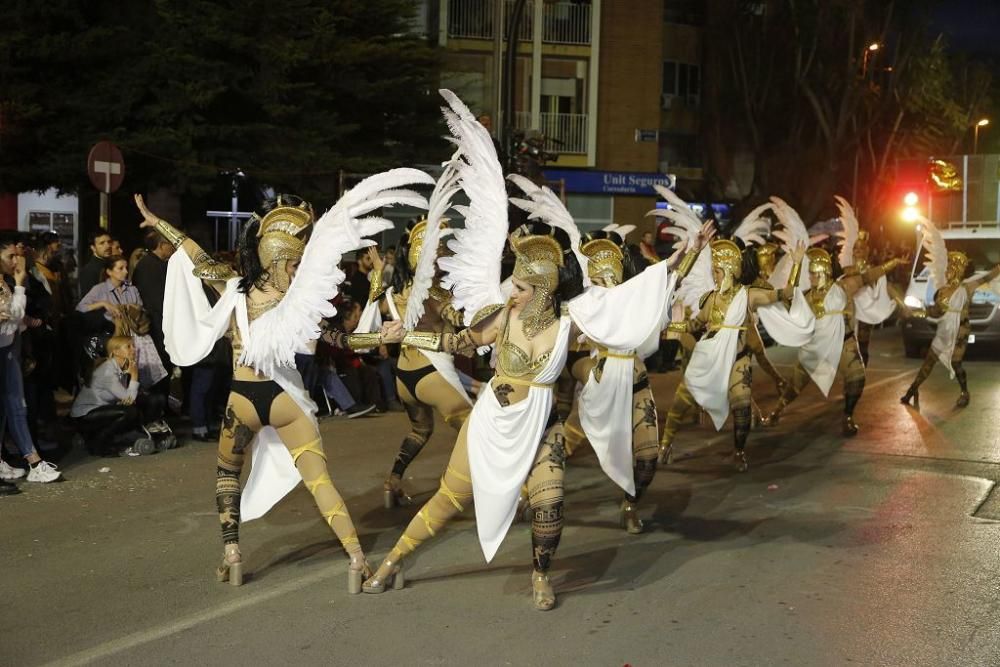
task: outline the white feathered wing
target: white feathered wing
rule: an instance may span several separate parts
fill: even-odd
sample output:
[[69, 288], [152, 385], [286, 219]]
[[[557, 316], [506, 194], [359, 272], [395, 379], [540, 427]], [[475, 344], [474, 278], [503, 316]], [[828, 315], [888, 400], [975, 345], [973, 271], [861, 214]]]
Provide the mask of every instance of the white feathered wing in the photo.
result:
[[441, 229], [440, 222], [452, 204], [452, 198], [461, 188], [459, 184], [459, 175], [454, 158], [445, 165], [444, 171], [438, 180], [429, 200], [427, 219], [421, 251], [414, 273], [407, 302], [404, 318], [404, 327], [408, 330], [415, 328], [425, 311], [425, 306], [437, 269], [436, 265], [440, 241], [445, 236], [451, 233], [451, 229]]
[[934, 282], [934, 288], [939, 289], [947, 284], [946, 274], [948, 261], [946, 244], [941, 233], [936, 227], [933, 222], [921, 216], [919, 220], [922, 226], [922, 237], [921, 242], [926, 253], [925, 267], [929, 268], [931, 276]]
[[579, 262], [583, 277], [584, 287], [589, 286], [590, 282], [587, 271], [588, 260], [580, 249], [582, 239], [578, 228], [573, 218], [559, 197], [549, 188], [545, 186], [539, 186], [532, 181], [518, 174], [510, 174], [507, 178], [531, 199], [526, 200], [521, 198], [511, 197], [509, 201], [516, 206], [528, 213], [529, 219], [535, 219], [566, 232], [569, 238], [573, 252]]
[[859, 222], [853, 209], [846, 199], [838, 195], [834, 197], [838, 208], [840, 220], [843, 228], [837, 235], [840, 239], [839, 244], [840, 249], [838, 258], [841, 268], [845, 268], [854, 264], [853, 251], [859, 235], [860, 227]]
[[346, 275], [338, 268], [342, 255], [375, 244], [366, 237], [393, 227], [391, 222], [379, 217], [361, 217], [378, 208], [400, 204], [426, 209], [427, 199], [415, 192], [400, 188], [414, 184], [433, 184], [433, 179], [422, 171], [402, 167], [368, 177], [348, 192], [316, 222], [294, 278], [280, 304], [251, 322], [249, 340], [245, 341], [240, 363], [272, 377], [277, 367], [295, 368], [295, 352], [307, 352], [307, 344], [320, 336], [319, 320], [337, 313], [331, 303]]
[[508, 232], [507, 209], [508, 205], [503, 174], [491, 136], [458, 97], [448, 90], [442, 89], [440, 93], [450, 106], [441, 108], [458, 149], [456, 163], [460, 185], [470, 199], [469, 207], [454, 207], [465, 216], [465, 229], [456, 229], [448, 245], [455, 255], [440, 258], [437, 263], [445, 273], [441, 286], [452, 291], [454, 308], [463, 310], [464, 320], [467, 325], [471, 324], [474, 315], [485, 306], [505, 302], [501, 287], [501, 261]]
[[[782, 199], [773, 195], [770, 199], [774, 206], [774, 211], [778, 218], [781, 228], [773, 230], [772, 235], [781, 240], [784, 254], [777, 262], [769, 280], [772, 286], [776, 288], [784, 288], [787, 284], [793, 266], [792, 253], [800, 243], [807, 247], [811, 244], [811, 239], [803, 221], [795, 210]], [[803, 291], [809, 289], [810, 285], [808, 271], [808, 259], [804, 257], [798, 285]]]

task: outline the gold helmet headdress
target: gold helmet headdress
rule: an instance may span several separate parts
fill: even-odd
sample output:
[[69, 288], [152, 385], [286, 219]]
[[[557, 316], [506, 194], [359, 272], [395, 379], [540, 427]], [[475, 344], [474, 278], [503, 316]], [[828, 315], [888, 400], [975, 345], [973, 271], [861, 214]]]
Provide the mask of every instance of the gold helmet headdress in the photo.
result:
[[741, 276], [742, 270], [742, 253], [738, 245], [733, 241], [729, 239], [719, 239], [711, 242], [711, 257], [713, 268], [721, 269], [728, 279], [729, 285]]
[[[407, 256], [408, 265], [411, 271], [415, 270], [418, 264], [426, 232], [427, 220], [423, 219], [416, 223], [409, 232], [408, 237], [408, 242], [409, 248]], [[448, 226], [448, 219], [441, 219], [440, 224], [440, 229], [446, 229]]]
[[582, 254], [587, 257], [587, 263], [588, 275], [592, 281], [602, 278], [614, 285], [621, 284], [623, 277], [623, 265], [624, 255], [620, 246], [612, 240], [607, 238], [598, 238], [583, 243], [581, 247]]
[[955, 277], [951, 280], [959, 281], [964, 277], [969, 261], [965, 253], [958, 251], [951, 251], [947, 252], [948, 269], [954, 272]]
[[285, 271], [279, 269], [277, 263], [300, 260], [304, 252], [305, 242], [301, 234], [310, 227], [313, 221], [313, 212], [311, 207], [306, 201], [296, 206], [282, 204], [282, 195], [278, 195], [276, 207], [266, 213], [260, 220], [257, 236], [259, 240], [257, 252], [261, 265], [269, 274], [276, 287], [281, 291], [287, 289], [289, 280]]
[[553, 320], [555, 316], [551, 301], [553, 295], [559, 284], [559, 270], [564, 264], [562, 247], [554, 237], [546, 235], [520, 234], [516, 233], [509, 238], [516, 259], [512, 277], [532, 285], [535, 289], [531, 301], [524, 307], [519, 317], [524, 323], [524, 333], [529, 339], [546, 328]]
[[811, 277], [812, 284], [821, 290], [832, 282], [832, 277], [833, 271], [831, 254], [821, 248], [814, 247], [807, 250], [806, 255], [809, 261], [809, 270]]

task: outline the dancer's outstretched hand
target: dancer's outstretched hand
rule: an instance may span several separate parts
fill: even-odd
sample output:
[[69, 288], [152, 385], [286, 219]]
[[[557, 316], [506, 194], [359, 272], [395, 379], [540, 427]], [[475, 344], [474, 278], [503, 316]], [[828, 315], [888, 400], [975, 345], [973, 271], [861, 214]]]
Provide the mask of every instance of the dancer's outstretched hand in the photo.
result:
[[136, 194], [134, 197], [136, 205], [144, 219], [140, 224], [140, 228], [153, 227], [161, 219], [151, 212], [144, 203], [144, 199], [141, 194]]
[[391, 344], [401, 342], [405, 334], [405, 330], [400, 320], [393, 320], [392, 321], [384, 322], [381, 328], [382, 344]]

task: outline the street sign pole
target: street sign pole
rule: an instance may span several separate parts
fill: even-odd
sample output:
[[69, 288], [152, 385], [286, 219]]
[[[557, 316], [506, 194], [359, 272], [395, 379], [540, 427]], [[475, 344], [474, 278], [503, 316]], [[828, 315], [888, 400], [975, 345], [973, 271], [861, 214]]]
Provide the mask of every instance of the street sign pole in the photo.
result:
[[100, 205], [99, 222], [100, 228], [105, 231], [109, 230], [108, 203], [108, 193], [101, 191], [99, 194]]
[[100, 141], [92, 147], [88, 156], [87, 167], [89, 177], [92, 184], [99, 192], [100, 209], [99, 214], [99, 227], [105, 231], [109, 230], [109, 194], [118, 190], [124, 177], [124, 162], [120, 151], [116, 145], [106, 141]]

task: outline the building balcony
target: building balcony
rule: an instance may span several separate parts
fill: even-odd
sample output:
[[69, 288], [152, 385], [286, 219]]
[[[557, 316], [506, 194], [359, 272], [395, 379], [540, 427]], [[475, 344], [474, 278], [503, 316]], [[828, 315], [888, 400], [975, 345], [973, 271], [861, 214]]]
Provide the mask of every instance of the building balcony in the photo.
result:
[[[496, 2], [504, 2], [503, 25], [507, 25], [515, 0], [441, 0], [442, 11], [446, 13], [447, 34], [449, 39], [475, 39], [494, 40], [494, 18]], [[544, 4], [542, 10], [542, 43], [573, 45], [589, 45], [591, 41], [591, 5], [565, 1]], [[518, 40], [523, 41], [533, 41], [535, 17], [534, 0], [527, 0], [524, 9], [518, 32]]]
[[536, 130], [546, 138], [545, 147], [546, 151], [559, 154], [571, 154], [586, 155], [588, 151], [588, 114], [540, 113], [538, 128], [533, 125], [531, 112], [523, 111], [515, 113], [515, 125], [517, 129]]

